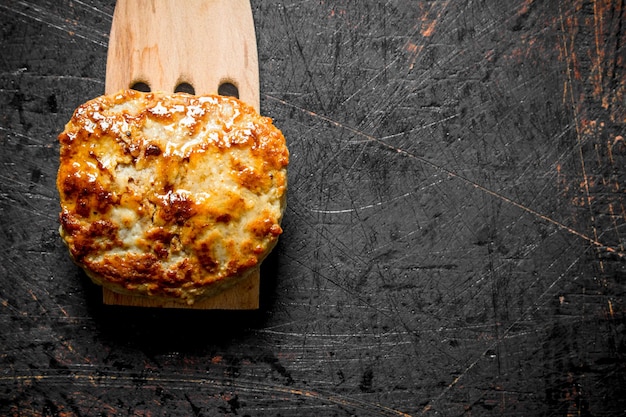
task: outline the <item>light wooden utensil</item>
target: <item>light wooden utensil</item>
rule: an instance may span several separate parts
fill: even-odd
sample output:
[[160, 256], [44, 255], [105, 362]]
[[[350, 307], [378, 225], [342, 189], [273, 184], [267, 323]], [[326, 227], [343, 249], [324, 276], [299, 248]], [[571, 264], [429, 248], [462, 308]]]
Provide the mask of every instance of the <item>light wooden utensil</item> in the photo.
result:
[[[260, 112], [258, 64], [256, 40], [253, 18], [249, 0], [117, 0], [111, 29], [107, 59], [105, 93], [114, 93], [122, 89], [134, 88], [143, 91], [186, 92], [198, 94], [215, 94], [234, 95]], [[260, 275], [258, 270], [238, 285], [216, 296], [188, 306], [173, 302], [162, 302], [145, 297], [122, 295], [103, 288], [103, 300], [105, 304], [149, 307], [165, 307], [207, 309], [256, 309], [259, 305]]]

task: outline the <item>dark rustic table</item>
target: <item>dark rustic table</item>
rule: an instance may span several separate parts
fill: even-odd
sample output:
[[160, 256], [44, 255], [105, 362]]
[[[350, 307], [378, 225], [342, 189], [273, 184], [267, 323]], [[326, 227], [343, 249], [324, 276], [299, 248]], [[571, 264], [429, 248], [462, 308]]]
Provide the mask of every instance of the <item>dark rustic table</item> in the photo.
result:
[[106, 54], [114, 0], [2, 0], [0, 12], [0, 416], [304, 416], [534, 415], [543, 416], [611, 416], [626, 415], [626, 4], [619, 0], [399, 1], [252, 1], [258, 41], [262, 111], [283, 130], [291, 150], [290, 187], [282, 240], [263, 267], [261, 310], [252, 312], [207, 312], [103, 307], [99, 290], [72, 264], [58, 236], [58, 196], [54, 186], [59, 153], [56, 138], [77, 105], [104, 92]]

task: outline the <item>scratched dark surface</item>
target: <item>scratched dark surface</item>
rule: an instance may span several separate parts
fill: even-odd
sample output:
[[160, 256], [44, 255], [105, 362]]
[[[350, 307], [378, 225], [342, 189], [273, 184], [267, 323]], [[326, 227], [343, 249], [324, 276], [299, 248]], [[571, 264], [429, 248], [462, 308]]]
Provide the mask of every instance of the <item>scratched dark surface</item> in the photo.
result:
[[108, 36], [115, 1], [1, 1], [0, 12], [0, 415], [5, 416], [247, 416], [376, 416], [463, 415], [626, 416], [626, 138], [626, 4], [619, 0], [491, 1], [252, 1], [258, 41], [262, 110], [283, 130], [291, 150], [290, 189], [282, 239], [263, 269], [261, 310], [243, 313], [142, 310], [101, 306], [99, 292], [71, 262], [57, 234], [58, 196], [55, 189], [58, 149], [56, 137], [78, 104], [103, 93]]

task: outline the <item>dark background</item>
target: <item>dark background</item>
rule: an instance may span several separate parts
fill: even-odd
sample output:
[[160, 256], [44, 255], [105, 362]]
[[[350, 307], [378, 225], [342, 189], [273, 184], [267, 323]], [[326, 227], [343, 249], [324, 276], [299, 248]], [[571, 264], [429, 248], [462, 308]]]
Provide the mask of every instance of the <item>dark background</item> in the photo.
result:
[[0, 415], [15, 416], [303, 416], [377, 416], [469, 416], [626, 416], [626, 138], [626, 4], [619, 0], [252, 1], [258, 41], [262, 111], [283, 130], [291, 151], [290, 186], [282, 240], [263, 267], [261, 310], [252, 312], [165, 311], [102, 306], [100, 293], [72, 263], [57, 233], [58, 197], [55, 187], [58, 152], [57, 136], [77, 105], [104, 92], [106, 54], [114, 1], [1, 0], [0, 17]]

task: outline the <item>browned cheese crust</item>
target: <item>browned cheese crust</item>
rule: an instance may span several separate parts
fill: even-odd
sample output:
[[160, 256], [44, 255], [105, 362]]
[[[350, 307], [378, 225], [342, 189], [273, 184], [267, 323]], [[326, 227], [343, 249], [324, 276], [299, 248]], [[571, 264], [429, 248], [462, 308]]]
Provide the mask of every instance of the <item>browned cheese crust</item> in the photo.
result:
[[118, 292], [170, 299], [190, 304], [203, 297], [212, 295], [232, 285], [255, 269], [272, 249], [282, 231], [280, 224], [286, 200], [288, 152], [284, 137], [269, 118], [260, 116], [253, 108], [233, 98], [220, 96], [196, 96], [181, 94], [143, 93], [130, 90], [96, 98], [78, 107], [60, 136], [60, 164], [57, 181], [61, 204], [60, 232], [74, 260], [95, 282]]

